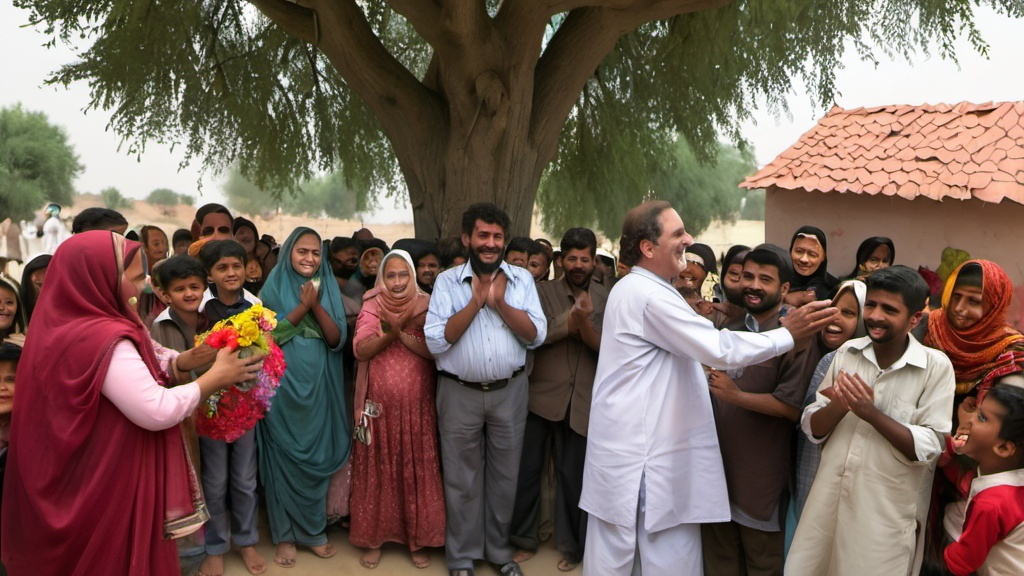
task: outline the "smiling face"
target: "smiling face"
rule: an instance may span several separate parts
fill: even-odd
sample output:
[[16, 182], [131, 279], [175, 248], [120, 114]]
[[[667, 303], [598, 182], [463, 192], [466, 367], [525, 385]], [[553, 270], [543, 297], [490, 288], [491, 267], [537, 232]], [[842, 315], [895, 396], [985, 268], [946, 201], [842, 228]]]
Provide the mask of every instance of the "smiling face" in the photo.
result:
[[834, 350], [853, 337], [856, 330], [859, 316], [859, 306], [853, 290], [846, 289], [837, 299], [833, 300], [833, 306], [838, 309], [831, 322], [821, 331], [821, 340], [829, 350]]
[[1002, 442], [1000, 435], [1003, 421], [1008, 411], [1006, 407], [987, 394], [979, 406], [975, 409], [966, 413], [966, 417], [961, 421], [958, 435], [967, 434], [964, 443], [958, 452], [966, 455], [979, 462], [991, 460], [994, 448]]
[[219, 259], [209, 271], [209, 281], [216, 285], [218, 289], [218, 296], [225, 297], [227, 292], [234, 293], [241, 289], [245, 278], [245, 268], [244, 263], [240, 258], [230, 256]]
[[825, 252], [816, 238], [800, 236], [795, 241], [791, 250], [791, 256], [794, 268], [797, 274], [804, 276], [809, 276], [814, 274], [825, 259]]
[[440, 271], [440, 263], [438, 257], [433, 254], [428, 254], [421, 257], [418, 262], [416, 267], [417, 281], [421, 284], [427, 286], [433, 286], [437, 276]]
[[386, 289], [394, 294], [400, 294], [404, 292], [409, 284], [412, 280], [412, 276], [407, 262], [402, 258], [397, 256], [388, 259], [385, 265], [384, 272], [384, 284]]
[[193, 313], [198, 311], [206, 285], [201, 277], [194, 276], [186, 278], [175, 278], [170, 281], [168, 287], [160, 291], [162, 300], [175, 311]]
[[966, 330], [978, 323], [988, 312], [990, 307], [985, 303], [982, 288], [976, 286], [957, 284], [952, 291], [946, 310], [947, 318], [951, 326], [957, 330]]
[[462, 243], [468, 250], [473, 269], [478, 274], [489, 274], [495, 271], [500, 265], [504, 248], [505, 232], [502, 226], [496, 223], [489, 223], [477, 218], [471, 235], [462, 234]]
[[868, 335], [874, 343], [881, 344], [903, 341], [912, 328], [916, 326], [922, 316], [922, 312], [910, 313], [901, 294], [876, 289], [868, 291], [865, 301], [863, 315], [864, 324]]
[[0, 285], [0, 334], [6, 334], [14, 324], [17, 316], [18, 308], [17, 297], [14, 291], [8, 286], [4, 285]]
[[748, 259], [743, 265], [743, 270], [740, 283], [744, 300], [744, 308], [754, 316], [774, 311], [780, 304], [782, 300], [787, 293], [789, 284], [780, 282], [778, 267], [771, 265], [758, 263]]
[[644, 266], [653, 273], [670, 281], [678, 277], [686, 266], [684, 259], [685, 249], [693, 243], [693, 238], [686, 232], [685, 227], [678, 213], [673, 209], [669, 208], [660, 213], [658, 219], [662, 232], [656, 245], [646, 239], [640, 242], [641, 253], [645, 259]]
[[12, 413], [15, 391], [15, 375], [17, 366], [17, 362], [13, 360], [2, 360], [0, 363], [0, 415], [8, 415]]
[[301, 276], [305, 278], [311, 278], [316, 275], [320, 267], [321, 259], [322, 244], [315, 234], [305, 234], [296, 240], [291, 252], [291, 263], [294, 270]]
[[589, 249], [570, 249], [562, 256], [562, 264], [566, 281], [573, 287], [581, 289], [586, 289], [596, 268], [596, 261]]

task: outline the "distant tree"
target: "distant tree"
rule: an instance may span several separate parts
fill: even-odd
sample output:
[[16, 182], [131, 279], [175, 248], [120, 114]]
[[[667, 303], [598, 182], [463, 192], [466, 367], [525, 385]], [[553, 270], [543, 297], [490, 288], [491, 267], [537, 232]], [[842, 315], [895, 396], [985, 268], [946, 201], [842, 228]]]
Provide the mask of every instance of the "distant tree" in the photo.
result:
[[[683, 217], [688, 232], [696, 236], [715, 220], [735, 220], [746, 192], [737, 185], [757, 167], [751, 153], [723, 143], [713, 152], [715, 160], [702, 163], [685, 139], [677, 137], [674, 142], [652, 154], [639, 149], [623, 157], [595, 150], [586, 153], [595, 155], [595, 165], [579, 172], [560, 166], [553, 167], [542, 182], [538, 197], [544, 227], [556, 234], [573, 226], [592, 226], [610, 238], [617, 238], [621, 232], [622, 216], [629, 208], [648, 198], [658, 198], [670, 201]], [[646, 180], [650, 189], [640, 188], [629, 184], [637, 180]]]
[[189, 206], [194, 206], [195, 198], [191, 195], [184, 193], [179, 193], [178, 196], [180, 203]]
[[131, 208], [133, 204], [131, 200], [123, 196], [117, 188], [113, 187], [109, 187], [100, 191], [100, 196], [105, 206], [113, 211]]
[[147, 196], [146, 201], [155, 206], [159, 207], [161, 214], [168, 216], [173, 216], [175, 212], [175, 208], [180, 202], [180, 197], [178, 193], [166, 188], [159, 188], [154, 190]]
[[48, 202], [55, 202], [65, 206], [70, 204], [74, 196], [72, 181], [83, 169], [62, 128], [51, 124], [43, 113], [24, 111], [19, 104], [11, 108], [0, 109], [0, 213], [15, 220], [29, 220]]
[[746, 220], [765, 220], [765, 201], [766, 195], [764, 189], [755, 189], [748, 192], [739, 214], [739, 219]]
[[275, 212], [279, 207], [285, 214], [318, 217], [322, 215], [342, 219], [352, 217], [356, 211], [365, 208], [359, 196], [345, 185], [342, 173], [337, 171], [303, 182], [294, 193], [275, 194], [272, 190], [262, 188], [244, 177], [236, 170], [232, 170], [222, 188], [232, 209], [239, 212], [252, 215], [259, 214], [264, 216]]

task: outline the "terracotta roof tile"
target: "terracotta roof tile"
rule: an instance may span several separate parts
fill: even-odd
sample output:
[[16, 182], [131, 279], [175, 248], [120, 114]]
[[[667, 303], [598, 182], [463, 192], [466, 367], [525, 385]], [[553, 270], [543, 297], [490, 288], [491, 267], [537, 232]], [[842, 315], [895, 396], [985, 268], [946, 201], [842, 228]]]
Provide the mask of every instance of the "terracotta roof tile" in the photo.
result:
[[791, 189], [800, 188], [828, 192], [898, 195], [904, 198], [928, 197], [934, 199], [975, 197], [992, 203], [1007, 198], [1024, 204], [1024, 106], [1023, 102], [977, 103], [962, 102], [954, 105], [886, 106], [845, 110], [836, 105], [792, 146], [741, 185], [748, 188], [776, 186]]

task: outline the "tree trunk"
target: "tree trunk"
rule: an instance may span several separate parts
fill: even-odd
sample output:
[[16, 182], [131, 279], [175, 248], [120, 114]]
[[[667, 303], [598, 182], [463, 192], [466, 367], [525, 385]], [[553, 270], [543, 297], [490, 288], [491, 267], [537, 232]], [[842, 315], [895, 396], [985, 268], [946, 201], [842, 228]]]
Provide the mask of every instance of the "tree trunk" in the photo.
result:
[[[383, 46], [356, 0], [248, 0], [290, 34], [316, 46], [367, 104], [393, 146], [408, 187], [417, 238], [432, 239], [460, 234], [462, 214], [470, 204], [489, 200], [505, 210], [511, 218], [510, 236], [529, 234], [534, 203], [542, 172], [554, 158], [561, 129], [586, 82], [622, 35], [651, 20], [721, 6], [730, 0], [506, 0], [495, 15], [488, 14], [485, 1], [461, 2], [413, 0], [389, 0], [389, 6], [403, 16], [435, 51], [425, 79], [417, 79]], [[545, 32], [552, 15], [568, 13], [542, 52]]]

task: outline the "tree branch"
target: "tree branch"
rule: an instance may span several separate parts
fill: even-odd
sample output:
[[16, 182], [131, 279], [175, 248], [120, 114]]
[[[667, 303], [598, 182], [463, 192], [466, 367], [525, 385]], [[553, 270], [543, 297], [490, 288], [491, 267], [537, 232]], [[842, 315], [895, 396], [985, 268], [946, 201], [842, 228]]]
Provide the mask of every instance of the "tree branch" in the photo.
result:
[[308, 43], [316, 45], [319, 39], [317, 26], [316, 15], [314, 11], [287, 0], [247, 0], [289, 34]]
[[388, 0], [388, 5], [397, 13], [403, 16], [426, 42], [432, 46], [436, 46], [441, 39], [440, 25], [441, 21], [441, 11], [438, 5], [432, 0]]
[[536, 69], [533, 114], [530, 133], [532, 141], [536, 144], [542, 167], [555, 156], [559, 136], [563, 125], [585, 84], [622, 35], [632, 31], [643, 23], [691, 12], [717, 8], [728, 4], [731, 0], [550, 0], [547, 8], [554, 13], [571, 10], [540, 58]]

